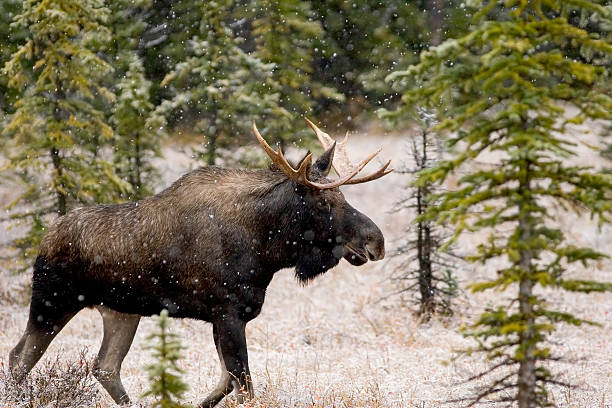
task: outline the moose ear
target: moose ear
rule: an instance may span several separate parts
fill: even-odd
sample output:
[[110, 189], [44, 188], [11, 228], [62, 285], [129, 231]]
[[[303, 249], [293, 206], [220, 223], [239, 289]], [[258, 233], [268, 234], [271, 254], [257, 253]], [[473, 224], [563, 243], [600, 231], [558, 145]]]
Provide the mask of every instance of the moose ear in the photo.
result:
[[331, 147], [324, 152], [316, 161], [314, 164], [314, 168], [324, 177], [329, 174], [331, 168], [335, 150], [336, 142], [334, 142]]
[[[299, 169], [304, 161], [305, 160], [310, 156], [311, 156], [311, 152], [309, 150], [304, 157], [298, 162], [297, 167]], [[306, 168], [305, 174], [309, 174], [311, 170], [310, 165]]]

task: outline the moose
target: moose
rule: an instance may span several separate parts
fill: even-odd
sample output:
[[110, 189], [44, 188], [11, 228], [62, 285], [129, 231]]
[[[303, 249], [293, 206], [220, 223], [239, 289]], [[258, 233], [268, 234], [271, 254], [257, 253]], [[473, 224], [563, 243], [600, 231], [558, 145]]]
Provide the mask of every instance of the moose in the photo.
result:
[[[212, 323], [214, 340], [222, 370], [218, 385], [202, 402], [201, 407], [213, 407], [234, 390], [239, 403], [254, 397], [249, 369], [245, 331], [246, 324], [260, 313], [267, 288], [274, 274], [282, 268], [295, 268], [296, 280], [306, 283], [338, 264], [342, 257], [355, 266], [382, 259], [385, 254], [384, 237], [375, 223], [347, 203], [339, 189], [341, 185], [356, 184], [377, 179], [391, 172], [388, 161], [371, 175], [356, 177], [381, 149], [355, 165], [349, 160], [346, 147], [348, 136], [339, 144], [306, 118], [326, 151], [314, 162], [310, 152], [294, 167], [286, 159], [281, 149], [270, 148], [253, 122], [253, 133], [272, 162], [269, 169], [243, 170], [211, 166], [197, 169], [182, 176], [163, 192], [137, 202], [78, 208], [59, 218], [51, 225], [43, 238], [34, 264], [31, 301], [25, 333], [9, 355], [10, 372], [17, 382], [22, 381], [43, 354], [52, 340], [73, 316], [84, 307], [97, 307], [103, 318], [103, 340], [94, 367], [94, 375], [117, 404], [128, 404], [130, 400], [120, 380], [121, 364], [131, 345], [141, 317], [157, 314], [166, 309], [171, 317], [199, 319]], [[327, 178], [332, 165], [339, 177], [336, 181]]]

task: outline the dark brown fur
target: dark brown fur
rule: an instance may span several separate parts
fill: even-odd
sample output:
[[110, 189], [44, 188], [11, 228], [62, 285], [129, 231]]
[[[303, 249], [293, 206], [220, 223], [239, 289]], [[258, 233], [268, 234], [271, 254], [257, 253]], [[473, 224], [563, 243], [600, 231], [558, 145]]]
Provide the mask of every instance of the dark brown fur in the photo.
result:
[[[14, 375], [19, 379], [26, 375], [64, 324], [83, 307], [103, 305], [105, 336], [98, 360], [99, 371], [110, 378], [100, 375], [101, 382], [117, 402], [129, 402], [119, 378], [120, 366], [138, 325], [138, 316], [153, 315], [166, 308], [171, 316], [195, 318], [213, 323], [215, 340], [224, 372], [219, 385], [202, 405], [212, 406], [234, 389], [241, 390], [252, 396], [244, 334], [245, 324], [258, 315], [263, 304], [266, 289], [276, 271], [282, 268], [295, 267], [298, 280], [306, 282], [336, 265], [342, 257], [357, 265], [384, 257], [384, 238], [375, 224], [348, 204], [339, 190], [314, 190], [290, 181], [282, 172], [270, 170], [233, 170], [208, 166], [188, 173], [163, 192], [139, 202], [77, 209], [58, 219], [49, 229], [42, 241], [34, 269], [32, 298], [28, 326], [22, 339], [11, 353], [10, 363]], [[322, 180], [329, 170], [331, 151], [314, 164], [311, 174], [312, 178]]]

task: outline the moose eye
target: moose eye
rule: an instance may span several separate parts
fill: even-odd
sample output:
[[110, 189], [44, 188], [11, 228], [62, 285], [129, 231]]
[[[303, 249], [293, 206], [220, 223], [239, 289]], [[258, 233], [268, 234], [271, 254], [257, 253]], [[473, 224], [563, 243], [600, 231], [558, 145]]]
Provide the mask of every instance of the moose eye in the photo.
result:
[[331, 205], [325, 200], [321, 200], [317, 202], [317, 205], [318, 209], [323, 210], [330, 211], [331, 209]]

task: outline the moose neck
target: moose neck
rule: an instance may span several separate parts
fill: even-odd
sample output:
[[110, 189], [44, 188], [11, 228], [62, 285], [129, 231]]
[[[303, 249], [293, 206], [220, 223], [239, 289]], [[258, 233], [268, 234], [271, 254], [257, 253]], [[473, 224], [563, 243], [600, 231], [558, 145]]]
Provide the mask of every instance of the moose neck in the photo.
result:
[[261, 237], [258, 243], [259, 252], [264, 265], [275, 272], [280, 269], [295, 266], [301, 252], [304, 225], [309, 220], [303, 198], [295, 190], [295, 183], [287, 180], [276, 185], [264, 195], [253, 201], [256, 219], [266, 222], [259, 222], [254, 225], [256, 229], [255, 236]]
[[306, 192], [303, 186], [299, 186], [294, 182], [287, 180], [276, 186], [255, 206], [261, 220], [266, 220], [265, 227], [261, 226], [257, 236], [264, 237], [264, 241], [260, 242], [260, 250], [265, 264], [274, 272], [283, 268], [295, 267], [296, 278], [302, 283], [306, 283], [338, 264], [340, 258], [336, 257], [333, 250], [335, 243], [331, 243], [327, 240], [320, 242], [313, 238], [306, 239], [304, 232], [312, 228], [313, 222], [304, 196]]

